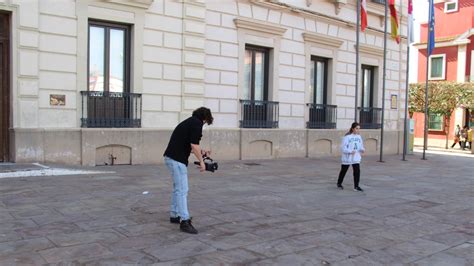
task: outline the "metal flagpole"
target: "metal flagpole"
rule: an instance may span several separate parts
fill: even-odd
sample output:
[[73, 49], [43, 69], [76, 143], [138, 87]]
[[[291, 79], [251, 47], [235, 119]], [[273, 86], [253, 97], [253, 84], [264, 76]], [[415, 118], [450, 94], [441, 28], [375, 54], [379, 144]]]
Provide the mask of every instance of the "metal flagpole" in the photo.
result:
[[[403, 150], [403, 161], [406, 161], [406, 157], [408, 146], [407, 139], [408, 141], [408, 128], [407, 130], [408, 124], [407, 126], [408, 120], [408, 102], [409, 80], [409, 63], [410, 47], [410, 43], [411, 39], [410, 36], [411, 32], [410, 25], [411, 21], [408, 21], [407, 34], [407, 54], [406, 65], [407, 63], [406, 70], [406, 78], [405, 99], [405, 114], [404, 121]], [[408, 20], [412, 19], [411, 18], [410, 14], [408, 14]]]
[[379, 162], [383, 162], [383, 147], [384, 127], [384, 123], [385, 101], [385, 97], [386, 75], [386, 57], [387, 49], [386, 51], [387, 41], [387, 20], [388, 0], [385, 0], [385, 12], [384, 21], [385, 19], [384, 28], [384, 47], [383, 68], [383, 75], [382, 96], [382, 105], [381, 126], [381, 131], [380, 152], [380, 157]]
[[357, 112], [358, 100], [358, 89], [359, 69], [359, 39], [360, 25], [360, 21], [361, 13], [360, 15], [361, 4], [361, 0], [357, 0], [357, 12], [356, 33], [356, 66], [355, 87], [355, 96], [354, 117], [354, 122], [357, 122], [358, 118]]
[[404, 127], [404, 134], [403, 157], [403, 161], [406, 161], [406, 157], [408, 146], [408, 124], [407, 126], [408, 120], [408, 100], [409, 82], [408, 78], [409, 72], [409, 62], [408, 64], [409, 59], [410, 49], [410, 44], [408, 40], [407, 55], [407, 63], [406, 78], [406, 82], [405, 101], [405, 108]]
[[428, 71], [429, 57], [431, 52], [430, 47], [431, 44], [430, 35], [432, 24], [431, 26], [432, 20], [432, 15], [434, 18], [434, 14], [431, 13], [435, 11], [432, 7], [433, 3], [431, 2], [434, 0], [429, 0], [429, 17], [427, 31], [427, 43], [426, 64], [426, 75], [425, 96], [424, 121], [424, 140], [423, 155], [421, 159], [426, 160], [426, 153], [428, 137], [428, 83]]

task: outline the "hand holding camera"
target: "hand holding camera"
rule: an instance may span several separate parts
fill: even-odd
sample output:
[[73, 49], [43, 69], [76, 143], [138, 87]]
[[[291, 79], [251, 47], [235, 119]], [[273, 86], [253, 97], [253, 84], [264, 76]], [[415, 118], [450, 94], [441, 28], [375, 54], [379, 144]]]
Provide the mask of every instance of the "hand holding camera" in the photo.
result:
[[[206, 153], [203, 156], [203, 161], [205, 168], [206, 171], [214, 172], [215, 171], [218, 169], [218, 163], [214, 161], [213, 160], [213, 159], [207, 156]], [[201, 166], [201, 170], [202, 168], [201, 164], [199, 161], [195, 161], [194, 164], [197, 165]]]

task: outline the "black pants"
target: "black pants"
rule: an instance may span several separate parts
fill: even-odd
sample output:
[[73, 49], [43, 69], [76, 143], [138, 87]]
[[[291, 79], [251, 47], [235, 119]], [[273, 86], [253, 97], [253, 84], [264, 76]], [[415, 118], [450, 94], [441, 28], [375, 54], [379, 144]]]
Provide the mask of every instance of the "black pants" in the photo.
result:
[[[352, 164], [354, 180], [354, 187], [358, 187], [359, 186], [360, 174], [360, 164]], [[341, 165], [341, 169], [339, 175], [337, 183], [338, 185], [342, 185], [345, 175], [350, 165]]]
[[460, 141], [454, 141], [454, 142], [451, 146], [451, 148], [455, 148], [453, 147], [457, 144], [459, 144], [460, 148], [463, 148], [462, 142]]

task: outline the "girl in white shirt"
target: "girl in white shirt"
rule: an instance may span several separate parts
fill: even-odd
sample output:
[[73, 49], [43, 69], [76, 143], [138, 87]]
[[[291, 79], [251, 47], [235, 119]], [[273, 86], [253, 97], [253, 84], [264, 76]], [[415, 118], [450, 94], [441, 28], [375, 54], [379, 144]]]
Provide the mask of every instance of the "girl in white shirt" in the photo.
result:
[[350, 165], [352, 165], [354, 178], [354, 190], [362, 192], [364, 190], [359, 187], [360, 173], [360, 167], [361, 155], [365, 150], [361, 136], [359, 135], [360, 127], [358, 123], [354, 122], [351, 126], [350, 130], [344, 137], [342, 143], [342, 147], [341, 168], [338, 179], [337, 183], [337, 187], [342, 190], [343, 188], [342, 183], [346, 173]]

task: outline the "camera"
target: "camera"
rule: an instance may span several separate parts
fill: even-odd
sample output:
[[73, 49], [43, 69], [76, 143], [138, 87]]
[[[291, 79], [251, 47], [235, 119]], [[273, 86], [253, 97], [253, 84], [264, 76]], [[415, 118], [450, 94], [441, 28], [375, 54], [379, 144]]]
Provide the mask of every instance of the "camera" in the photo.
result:
[[[205, 156], [203, 156], [203, 160], [205, 165], [205, 170], [208, 171], [213, 172], [217, 170], [218, 168], [218, 163], [214, 161], [213, 160], [212, 158]], [[200, 163], [199, 161], [195, 161], [194, 164], [199, 165], [200, 165]]]

